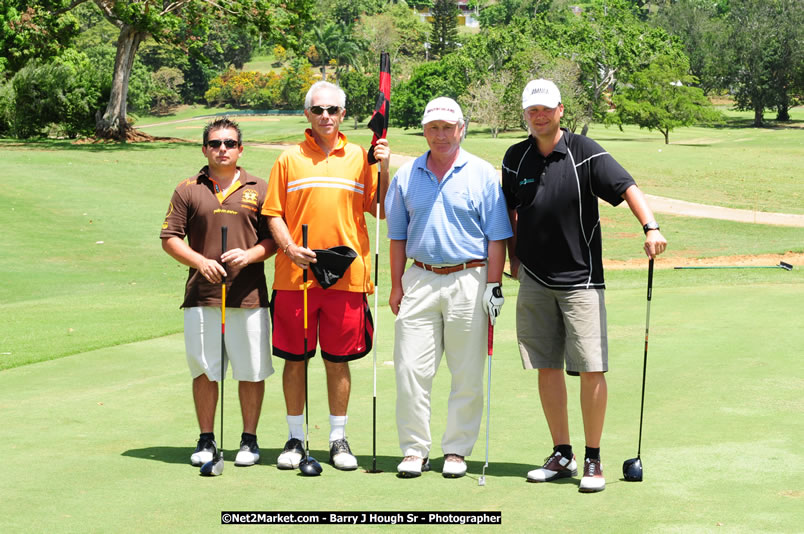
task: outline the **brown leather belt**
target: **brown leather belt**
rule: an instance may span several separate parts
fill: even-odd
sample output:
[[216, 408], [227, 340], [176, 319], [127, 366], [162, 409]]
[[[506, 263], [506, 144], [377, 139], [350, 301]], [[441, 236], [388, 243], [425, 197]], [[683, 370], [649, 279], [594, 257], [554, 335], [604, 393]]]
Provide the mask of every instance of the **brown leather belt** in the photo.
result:
[[436, 267], [416, 260], [412, 263], [418, 267], [436, 274], [449, 274], [461, 271], [465, 269], [485, 266], [485, 261], [479, 260], [473, 260], [466, 263], [450, 266]]

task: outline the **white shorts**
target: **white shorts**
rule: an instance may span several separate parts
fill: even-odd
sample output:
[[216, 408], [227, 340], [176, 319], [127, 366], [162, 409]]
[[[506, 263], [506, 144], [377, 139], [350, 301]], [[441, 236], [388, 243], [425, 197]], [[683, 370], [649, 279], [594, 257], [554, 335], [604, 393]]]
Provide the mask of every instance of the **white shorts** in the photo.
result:
[[[232, 375], [235, 380], [253, 382], [262, 381], [274, 372], [269, 352], [270, 340], [270, 318], [267, 308], [226, 308], [224, 352], [224, 375], [231, 358], [233, 368]], [[217, 307], [192, 307], [184, 309], [184, 326], [186, 355], [189, 368], [193, 379], [205, 373], [211, 381], [221, 381], [221, 309]]]

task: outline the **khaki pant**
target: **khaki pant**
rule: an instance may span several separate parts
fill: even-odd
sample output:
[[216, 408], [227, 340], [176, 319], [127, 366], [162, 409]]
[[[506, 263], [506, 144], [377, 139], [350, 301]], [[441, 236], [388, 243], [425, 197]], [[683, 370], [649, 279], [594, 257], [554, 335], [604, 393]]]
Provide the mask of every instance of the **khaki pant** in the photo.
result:
[[455, 273], [440, 275], [412, 266], [404, 273], [402, 279], [404, 294], [395, 323], [395, 338], [394, 359], [397, 388], [397, 423], [400, 446], [403, 456], [429, 457], [432, 442], [430, 433], [431, 397], [432, 384], [443, 354], [445, 355], [452, 379], [448, 402], [447, 423], [441, 443], [443, 453], [469, 456], [477, 439], [483, 408], [483, 373], [487, 349], [488, 318], [482, 303], [487, 277], [487, 267], [470, 268]]

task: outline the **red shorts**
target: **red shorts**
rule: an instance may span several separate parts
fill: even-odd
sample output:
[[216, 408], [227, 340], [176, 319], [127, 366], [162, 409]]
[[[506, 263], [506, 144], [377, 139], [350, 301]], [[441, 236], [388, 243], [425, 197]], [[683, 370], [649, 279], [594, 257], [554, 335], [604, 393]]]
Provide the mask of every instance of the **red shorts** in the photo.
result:
[[[307, 312], [308, 316], [307, 343], [308, 357], [314, 357], [318, 341], [323, 358], [332, 362], [345, 362], [361, 358], [371, 351], [373, 336], [373, 321], [365, 294], [361, 293], [313, 287], [308, 290]], [[274, 290], [271, 301], [272, 339], [273, 355], [292, 361], [304, 361], [303, 291], [291, 290]]]

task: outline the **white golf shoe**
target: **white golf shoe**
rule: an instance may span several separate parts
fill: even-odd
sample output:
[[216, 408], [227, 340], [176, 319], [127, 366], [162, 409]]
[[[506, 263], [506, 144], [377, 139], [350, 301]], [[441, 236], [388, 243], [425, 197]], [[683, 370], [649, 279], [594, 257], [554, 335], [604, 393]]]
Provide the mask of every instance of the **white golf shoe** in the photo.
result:
[[456, 454], [447, 454], [445, 457], [441, 475], [446, 478], [458, 478], [464, 476], [467, 470], [467, 465], [464, 459], [464, 457]]
[[418, 456], [406, 456], [397, 468], [399, 476], [403, 478], [414, 478], [420, 476], [422, 472], [426, 472], [430, 470], [428, 458], [422, 458]]

